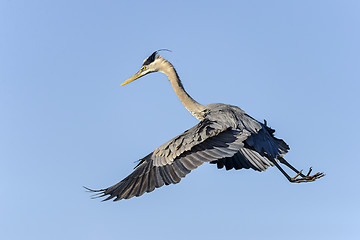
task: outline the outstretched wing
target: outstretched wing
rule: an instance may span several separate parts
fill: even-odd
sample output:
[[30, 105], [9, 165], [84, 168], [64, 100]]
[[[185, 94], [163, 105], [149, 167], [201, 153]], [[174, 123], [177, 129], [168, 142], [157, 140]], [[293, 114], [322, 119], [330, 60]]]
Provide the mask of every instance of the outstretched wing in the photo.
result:
[[175, 184], [193, 170], [205, 162], [209, 162], [233, 156], [244, 146], [244, 141], [251, 134], [246, 130], [235, 130], [220, 122], [205, 119], [195, 126], [182, 134], [159, 147], [140, 161], [133, 172], [127, 177], [118, 183], [108, 188], [99, 190], [91, 190], [99, 193], [101, 197], [109, 195], [105, 200], [115, 198], [114, 202], [123, 199], [128, 199], [134, 196], [140, 196], [146, 192], [150, 192], [164, 185]]

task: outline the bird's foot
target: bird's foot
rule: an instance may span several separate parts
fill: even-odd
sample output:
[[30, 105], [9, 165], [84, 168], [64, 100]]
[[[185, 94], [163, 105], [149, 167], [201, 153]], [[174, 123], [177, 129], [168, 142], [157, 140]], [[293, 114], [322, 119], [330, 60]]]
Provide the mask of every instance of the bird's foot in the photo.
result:
[[326, 175], [324, 173], [319, 172], [313, 175], [310, 175], [311, 171], [312, 173], [312, 168], [310, 168], [308, 173], [307, 174], [307, 175], [302, 174], [302, 170], [294, 177], [290, 179], [290, 182], [296, 183], [307, 182], [311, 182], [324, 176]]

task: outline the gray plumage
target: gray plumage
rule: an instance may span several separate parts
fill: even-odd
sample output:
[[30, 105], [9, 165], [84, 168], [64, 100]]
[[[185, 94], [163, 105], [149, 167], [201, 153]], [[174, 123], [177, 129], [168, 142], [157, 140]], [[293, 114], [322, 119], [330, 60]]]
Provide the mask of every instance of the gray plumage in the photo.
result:
[[[248, 115], [238, 107], [219, 103], [201, 105], [187, 94], [173, 66], [166, 60], [154, 52], [149, 58], [145, 59], [141, 70], [122, 84], [122, 86], [151, 72], [161, 72], [167, 75], [176, 94], [184, 105], [200, 122], [192, 128], [162, 145], [141, 160], [130, 175], [118, 183], [108, 188], [97, 190], [87, 189], [93, 192], [98, 192], [100, 197], [107, 196], [106, 200], [112, 199], [116, 200], [128, 199], [134, 196], [140, 196], [146, 192], [150, 192], [164, 185], [175, 184], [200, 165], [206, 162], [216, 164], [219, 169], [224, 167], [228, 170], [233, 169], [251, 168], [257, 171], [264, 171], [269, 167], [275, 165], [287, 178], [291, 182], [310, 182], [322, 177], [324, 173], [317, 173], [310, 176], [311, 168], [308, 174], [304, 175], [289, 164], [283, 157], [290, 148], [283, 140], [274, 137], [274, 130], [267, 126], [266, 122], [260, 123]], [[298, 174], [292, 178], [279, 166], [278, 162], [283, 163]]]

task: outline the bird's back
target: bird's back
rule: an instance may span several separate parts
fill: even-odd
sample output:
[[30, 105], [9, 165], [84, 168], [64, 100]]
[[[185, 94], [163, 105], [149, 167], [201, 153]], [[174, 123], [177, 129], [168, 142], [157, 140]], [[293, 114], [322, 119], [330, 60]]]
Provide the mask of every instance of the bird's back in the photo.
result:
[[258, 152], [261, 156], [265, 156], [276, 159], [279, 156], [286, 153], [289, 149], [289, 146], [281, 139], [276, 138], [274, 135], [275, 131], [268, 126], [266, 122], [262, 123], [256, 120], [250, 116], [244, 111], [240, 108], [236, 106], [219, 103], [206, 105], [207, 115], [204, 117], [212, 120], [216, 120], [226, 125], [230, 128], [236, 129], [242, 131], [248, 131], [250, 134], [245, 141], [245, 146]]

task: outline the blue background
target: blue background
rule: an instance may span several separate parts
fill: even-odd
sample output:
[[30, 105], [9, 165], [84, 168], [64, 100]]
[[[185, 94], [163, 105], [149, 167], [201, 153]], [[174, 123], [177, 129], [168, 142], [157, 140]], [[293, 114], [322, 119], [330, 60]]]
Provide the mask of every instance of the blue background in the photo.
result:
[[[359, 239], [359, 150], [360, 30], [360, 1], [287, 1], [38, 1], [0, 0], [0, 238], [5, 239], [281, 239]], [[276, 136], [284, 139], [292, 147], [286, 157], [294, 166], [305, 171], [311, 166], [317, 171], [324, 171], [327, 175], [322, 180], [306, 184], [290, 184], [275, 167], [261, 173], [250, 170], [231, 171], [217, 170], [214, 165], [204, 164], [176, 185], [164, 187], [142, 197], [118, 202], [91, 200], [82, 187], [101, 188], [112, 185], [129, 174], [138, 159], [148, 154], [158, 146], [197, 123], [178, 100], [165, 76], [159, 73], [149, 75], [123, 87], [118, 86], [139, 69], [144, 58], [159, 48], [167, 48], [173, 51], [160, 53], [174, 64], [188, 92], [201, 103], [222, 102], [237, 105], [259, 120], [267, 119], [269, 125], [277, 130]]]

